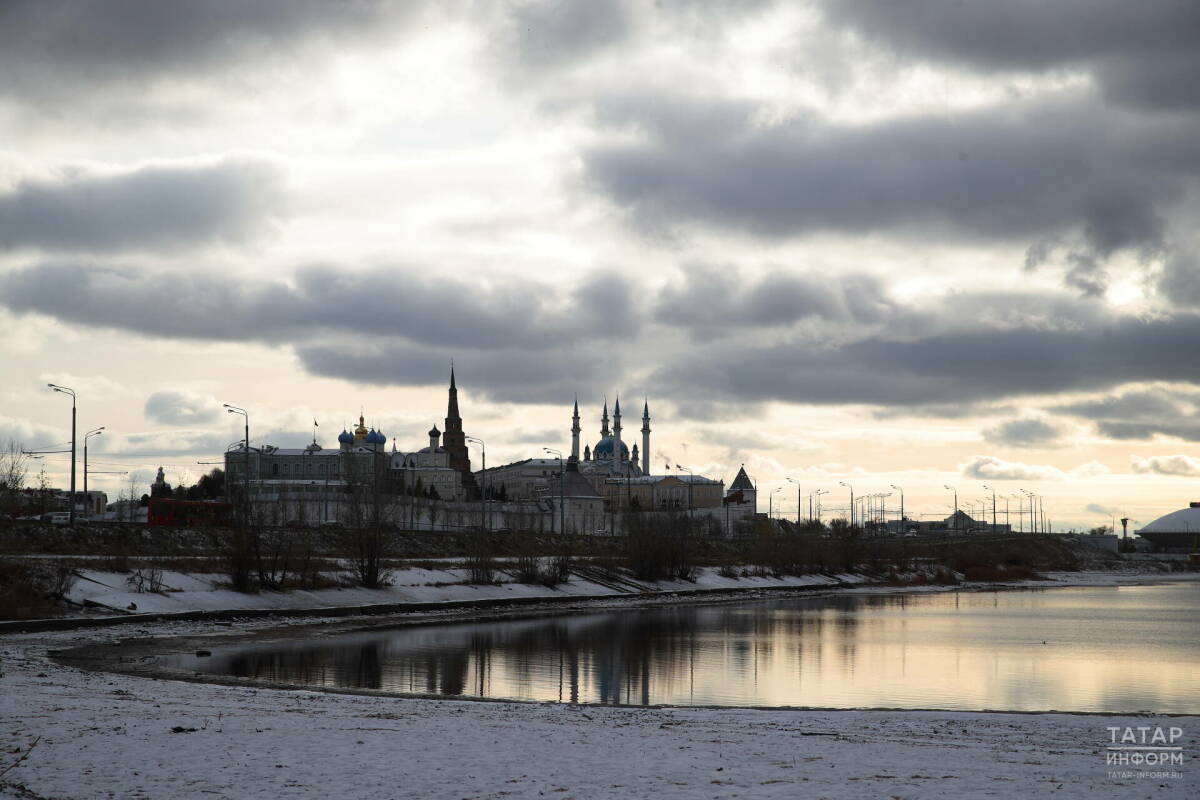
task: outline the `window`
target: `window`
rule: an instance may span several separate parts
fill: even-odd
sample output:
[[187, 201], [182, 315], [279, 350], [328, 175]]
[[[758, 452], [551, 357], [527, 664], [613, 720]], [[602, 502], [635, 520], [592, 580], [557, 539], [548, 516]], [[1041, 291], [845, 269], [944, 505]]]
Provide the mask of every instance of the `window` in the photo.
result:
[[272, 465], [271, 474], [276, 477], [279, 473], [279, 466], [277, 463], [273, 463]]

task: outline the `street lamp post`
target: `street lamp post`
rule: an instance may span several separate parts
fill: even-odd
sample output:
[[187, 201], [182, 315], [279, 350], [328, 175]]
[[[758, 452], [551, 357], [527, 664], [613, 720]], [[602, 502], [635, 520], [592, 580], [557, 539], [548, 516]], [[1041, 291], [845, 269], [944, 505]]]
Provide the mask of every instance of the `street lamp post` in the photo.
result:
[[479, 444], [481, 448], [481, 528], [485, 533], [488, 529], [487, 510], [487, 491], [486, 487], [487, 483], [486, 466], [486, 447], [483, 440], [473, 436], [464, 436], [465, 440]]
[[996, 494], [995, 489], [987, 485], [983, 485], [983, 489], [991, 491], [992, 495], [992, 534], [996, 533], [997, 520], [996, 515]]
[[769, 495], [769, 505], [768, 520], [773, 519], [773, 495], [778, 492], [782, 490], [782, 487], [775, 487]]
[[694, 473], [691, 469], [677, 464], [675, 469], [685, 471], [689, 474], [688, 489], [689, 532], [694, 519], [693, 506], [693, 495]]
[[76, 394], [72, 389], [51, 383], [46, 385], [56, 392], [70, 395], [72, 399], [72, 424], [71, 447], [70, 490], [69, 524], [73, 526], [75, 519], [76, 460]]
[[798, 532], [801, 523], [801, 519], [803, 503], [802, 500], [801, 485], [799, 481], [792, 478], [787, 478], [788, 481], [796, 484], [797, 490], [797, 498], [798, 502], [797, 511], [797, 518], [796, 523]]
[[[1035, 519], [1033, 509], [1033, 500], [1034, 496], [1032, 492], [1024, 489], [1018, 489], [1029, 501], [1030, 505], [1030, 533], [1035, 533]], [[1024, 523], [1023, 510], [1022, 513], [1022, 532], [1024, 532]]]
[[811, 518], [812, 502], [814, 495], [817, 499], [816, 514], [816, 519], [819, 524], [821, 521], [821, 503], [820, 498], [822, 495], [830, 493], [829, 490], [817, 490], [817, 491], [810, 493], [810, 516]]
[[849, 521], [852, 528], [855, 523], [854, 491], [851, 484], [843, 481], [839, 481], [839, 484], [844, 487], [848, 488], [850, 495], [850, 519]]
[[957, 533], [959, 521], [959, 511], [957, 491], [956, 488], [949, 485], [945, 485], [945, 489], [953, 491], [954, 497], [954, 517], [953, 515], [954, 525], [953, 530]]
[[88, 439], [93, 436], [101, 435], [105, 429], [105, 425], [84, 434], [84, 462], [83, 489], [85, 500], [85, 505], [88, 509], [87, 518], [90, 519], [90, 512], [91, 506], [88, 491]]
[[244, 487], [243, 508], [244, 521], [249, 524], [249, 510], [250, 506], [249, 491], [250, 444], [248, 414], [247, 410], [228, 404], [222, 404], [228, 413], [243, 415], [245, 424], [244, 433], [244, 470], [243, 483]]
[[[902, 488], [897, 485], [891, 485], [891, 487], [899, 492], [900, 496], [900, 528], [902, 529], [906, 529], [906, 523], [904, 499], [904, 493]], [[899, 531], [903, 534], [904, 530]]]
[[563, 504], [564, 500], [564, 485], [563, 456], [561, 451], [551, 448], [543, 448], [544, 451], [554, 454], [558, 457], [559, 465], [559, 514], [560, 520], [559, 531], [560, 535], [565, 535], [565, 523], [564, 508]]

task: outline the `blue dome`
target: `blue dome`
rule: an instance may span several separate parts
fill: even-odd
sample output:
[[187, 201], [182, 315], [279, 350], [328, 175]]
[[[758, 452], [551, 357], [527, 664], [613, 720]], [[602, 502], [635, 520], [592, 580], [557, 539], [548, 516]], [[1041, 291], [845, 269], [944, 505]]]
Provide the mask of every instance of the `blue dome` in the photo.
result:
[[345, 444], [349, 444], [353, 443], [353, 435], [344, 429], [338, 437], [339, 443]]
[[386, 444], [386, 438], [382, 433], [372, 429], [367, 435], [365, 439], [366, 443], [371, 444]]
[[[610, 436], [605, 436], [593, 447], [592, 452], [593, 458], [611, 458], [613, 453], [614, 445], [614, 437]], [[621, 443], [621, 454], [628, 459], [629, 451], [628, 447], [623, 440]]]

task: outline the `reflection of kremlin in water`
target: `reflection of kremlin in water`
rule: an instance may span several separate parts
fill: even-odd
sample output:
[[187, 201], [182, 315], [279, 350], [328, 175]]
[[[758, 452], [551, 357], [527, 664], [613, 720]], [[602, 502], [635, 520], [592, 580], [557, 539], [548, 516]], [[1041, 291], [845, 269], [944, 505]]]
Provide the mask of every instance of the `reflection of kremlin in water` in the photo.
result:
[[179, 662], [182, 667], [285, 684], [377, 690], [385, 692], [600, 704], [860, 707], [1118, 711], [1166, 709], [1200, 712], [1200, 678], [1191, 666], [1200, 652], [1200, 623], [1192, 613], [1200, 586], [1172, 585], [1117, 591], [1100, 588], [1038, 592], [960, 592], [919, 595], [863, 594], [614, 611], [490, 622], [424, 625], [252, 646]]
[[414, 628], [403, 631], [403, 644], [387, 641], [375, 633], [368, 637], [339, 637], [337, 644], [260, 652], [252, 650], [234, 656], [227, 667], [228, 674], [292, 684], [313, 684], [411, 693], [636, 705], [706, 702], [694, 684], [697, 668], [712, 669], [714, 658], [734, 673], [751, 674], [757, 663], [788, 647], [798, 661], [809, 647], [816, 656], [827, 644], [825, 631], [833, 631], [840, 656], [853, 655], [856, 616], [841, 611], [906, 603], [906, 598], [885, 596], [831, 598], [823, 614], [799, 616], [784, 614], [764, 617], [739, 612], [737, 605], [690, 606], [545, 618], [538, 620]]

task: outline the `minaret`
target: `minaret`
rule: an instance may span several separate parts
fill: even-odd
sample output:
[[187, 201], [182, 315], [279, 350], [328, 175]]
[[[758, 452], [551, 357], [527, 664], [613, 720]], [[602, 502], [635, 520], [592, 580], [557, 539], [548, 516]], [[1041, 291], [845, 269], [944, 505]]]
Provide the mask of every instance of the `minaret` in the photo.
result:
[[602, 420], [601, 437], [606, 437], [610, 435], [607, 402], [605, 398], [602, 416]]
[[642, 417], [643, 424], [641, 430], [642, 435], [641, 458], [642, 463], [641, 467], [644, 475], [650, 475], [650, 417], [648, 409], [648, 399], [644, 403], [643, 419]]
[[571, 451], [570, 460], [578, 462], [580, 453], [580, 436], [581, 430], [577, 396], [575, 397], [571, 431], [572, 437]]
[[618, 463], [622, 460], [621, 449], [622, 445], [621, 436], [621, 417], [618, 394], [615, 403], [613, 417], [613, 458], [614, 462]]

